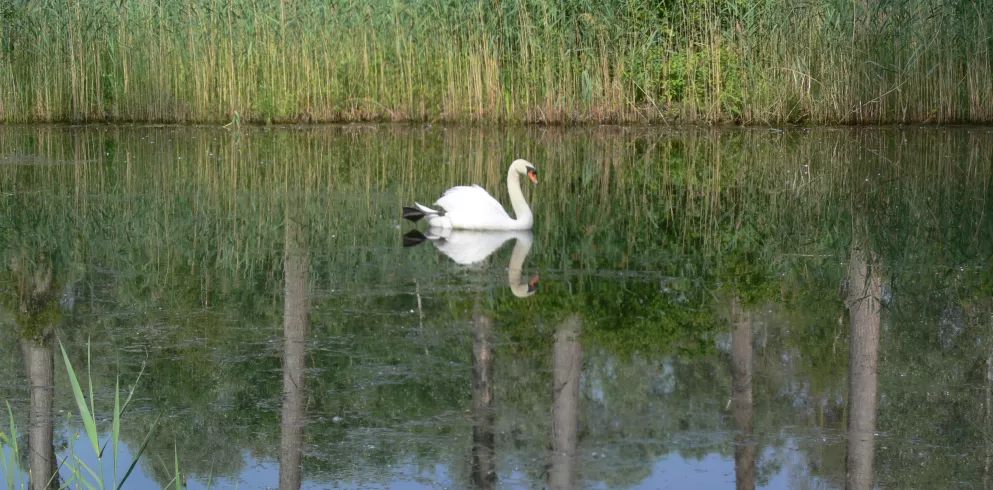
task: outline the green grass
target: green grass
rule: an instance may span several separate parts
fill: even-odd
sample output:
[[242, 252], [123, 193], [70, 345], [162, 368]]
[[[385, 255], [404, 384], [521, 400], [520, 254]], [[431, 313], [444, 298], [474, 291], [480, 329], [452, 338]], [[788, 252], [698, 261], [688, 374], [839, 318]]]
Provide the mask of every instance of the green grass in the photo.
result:
[[590, 122], [815, 123], [983, 122], [993, 121], [993, 51], [993, 3], [964, 0], [812, 0], [804, 2], [785, 0], [609, 0], [604, 2], [555, 0], [509, 0], [483, 3], [430, 0], [357, 2], [201, 0], [190, 2], [153, 2], [146, 0], [4, 1], [0, 3], [0, 122], [71, 121], [267, 122], [389, 120], [560, 123]]

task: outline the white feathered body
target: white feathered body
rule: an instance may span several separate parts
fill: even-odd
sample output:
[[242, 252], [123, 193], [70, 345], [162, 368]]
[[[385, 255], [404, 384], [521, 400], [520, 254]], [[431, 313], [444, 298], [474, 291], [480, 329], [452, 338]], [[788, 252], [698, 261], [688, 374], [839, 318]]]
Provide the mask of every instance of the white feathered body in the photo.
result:
[[515, 219], [511, 218], [502, 205], [484, 189], [477, 185], [470, 186], [459, 186], [448, 189], [441, 198], [434, 203], [438, 209], [434, 209], [415, 203], [418, 208], [427, 213], [426, 219], [429, 226], [439, 228], [449, 228], [469, 230], [526, 230], [531, 228], [533, 224], [533, 218], [530, 214]]
[[453, 187], [449, 189], [434, 203], [435, 209], [415, 202], [415, 207], [403, 207], [403, 217], [415, 222], [424, 219], [430, 227], [469, 230], [531, 230], [535, 219], [521, 190], [520, 179], [523, 174], [537, 185], [538, 180], [535, 168], [527, 160], [519, 159], [513, 162], [508, 170], [507, 177], [508, 198], [517, 218], [512, 218], [500, 203], [485, 190], [477, 185]]

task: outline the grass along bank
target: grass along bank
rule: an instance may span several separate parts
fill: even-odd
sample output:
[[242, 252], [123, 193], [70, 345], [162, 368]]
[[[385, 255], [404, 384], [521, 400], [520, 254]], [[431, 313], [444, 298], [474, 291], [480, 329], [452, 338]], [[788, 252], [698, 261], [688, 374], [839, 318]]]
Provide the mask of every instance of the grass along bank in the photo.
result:
[[84, 121], [261, 122], [391, 120], [567, 123], [576, 122], [807, 123], [993, 122], [993, 14], [993, 3], [968, 0], [809, 0], [607, 0], [603, 2], [552, 0], [506, 0], [494, 3], [429, 0], [359, 2], [196, 0], [187, 3], [138, 0], [0, 1], [0, 122]]

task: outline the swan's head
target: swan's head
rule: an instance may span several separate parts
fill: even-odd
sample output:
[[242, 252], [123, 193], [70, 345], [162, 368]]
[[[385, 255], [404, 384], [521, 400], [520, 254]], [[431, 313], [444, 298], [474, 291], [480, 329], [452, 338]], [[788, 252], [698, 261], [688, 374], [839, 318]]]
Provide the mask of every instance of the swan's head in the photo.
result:
[[523, 159], [516, 159], [511, 166], [511, 170], [519, 174], [526, 175], [532, 182], [536, 184], [538, 183], [537, 172], [533, 165], [529, 162]]

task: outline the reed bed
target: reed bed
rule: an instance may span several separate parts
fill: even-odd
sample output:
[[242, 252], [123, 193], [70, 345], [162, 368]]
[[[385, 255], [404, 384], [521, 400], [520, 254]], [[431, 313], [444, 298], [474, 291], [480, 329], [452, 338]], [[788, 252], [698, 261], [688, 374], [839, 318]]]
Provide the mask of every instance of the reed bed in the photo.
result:
[[992, 3], [966, 0], [810, 1], [765, 0], [623, 1], [506, 0], [496, 3], [454, 2], [431, 0], [357, 2], [210, 0], [171, 2], [144, 0], [4, 1], [0, 3], [0, 122], [102, 121], [237, 122], [429, 121], [523, 123], [641, 122], [750, 123], [808, 123], [987, 122], [993, 120]]

